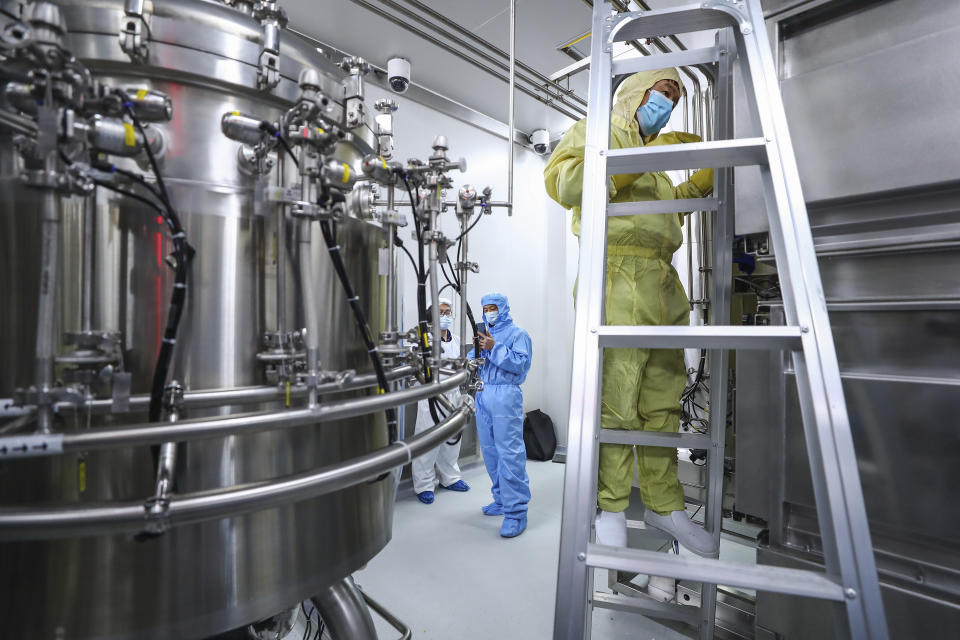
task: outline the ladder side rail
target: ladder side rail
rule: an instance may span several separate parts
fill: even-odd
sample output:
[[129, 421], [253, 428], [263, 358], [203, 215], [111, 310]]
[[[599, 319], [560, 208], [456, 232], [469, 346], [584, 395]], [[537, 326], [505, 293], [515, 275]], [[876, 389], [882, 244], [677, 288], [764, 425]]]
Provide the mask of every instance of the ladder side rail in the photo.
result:
[[591, 632], [590, 593], [593, 588], [593, 570], [586, 564], [586, 554], [596, 501], [598, 438], [601, 382], [601, 353], [596, 332], [590, 332], [602, 323], [606, 252], [606, 234], [607, 178], [604, 153], [609, 145], [611, 107], [612, 57], [608, 36], [614, 15], [607, 0], [597, 0], [594, 5], [592, 25], [591, 61], [581, 214], [580, 261], [576, 312], [567, 459], [566, 463], [554, 627], [554, 640], [589, 640]]
[[[729, 349], [709, 350], [710, 392], [710, 430], [711, 446], [707, 458], [707, 495], [704, 528], [719, 543], [722, 521], [724, 453], [726, 425]], [[712, 244], [710, 325], [729, 325], [732, 290], [732, 248], [734, 228], [733, 168], [725, 167], [715, 169], [715, 187], [718, 204], [717, 214], [712, 221]], [[729, 139], [733, 137], [733, 64], [737, 51], [731, 28], [724, 28], [718, 34], [719, 61], [716, 82], [715, 133], [716, 139]], [[712, 640], [715, 628], [717, 593], [717, 584], [702, 583], [701, 588], [701, 600], [699, 633], [701, 640]]]
[[[770, 169], [760, 168], [772, 234], [776, 234], [775, 246], [790, 278], [790, 293], [783, 296], [788, 321], [806, 328], [803, 354], [794, 352], [793, 358], [796, 369], [808, 448], [828, 571], [838, 572], [848, 593], [847, 614], [851, 636], [885, 640], [888, 635], [857, 464], [820, 274], [781, 96], [776, 85], [777, 77], [765, 28], [759, 28], [750, 38], [737, 33], [738, 44], [745, 55], [744, 83], [749, 95], [757, 95], [755, 114], [769, 143]], [[746, 9], [753, 24], [764, 25], [759, 0], [747, 0]]]

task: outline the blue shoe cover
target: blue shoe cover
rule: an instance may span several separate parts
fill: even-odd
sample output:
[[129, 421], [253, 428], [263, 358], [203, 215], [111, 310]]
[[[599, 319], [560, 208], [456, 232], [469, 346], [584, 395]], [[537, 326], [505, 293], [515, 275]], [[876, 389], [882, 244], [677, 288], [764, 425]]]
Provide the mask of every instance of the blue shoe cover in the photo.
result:
[[434, 493], [430, 491], [423, 491], [425, 492], [418, 493], [417, 497], [422, 503], [427, 504], [432, 504], [434, 501]]
[[454, 483], [448, 486], [442, 487], [445, 489], [457, 492], [464, 492], [469, 491], [470, 488], [469, 485], [462, 480], [459, 480]]
[[500, 536], [506, 538], [510, 538], [518, 536], [526, 529], [527, 523], [527, 518], [525, 515], [519, 518], [509, 517], [505, 517], [500, 530]]
[[501, 505], [495, 502], [493, 502], [488, 505], [481, 508], [484, 515], [491, 516], [499, 516], [504, 514], [503, 509]]

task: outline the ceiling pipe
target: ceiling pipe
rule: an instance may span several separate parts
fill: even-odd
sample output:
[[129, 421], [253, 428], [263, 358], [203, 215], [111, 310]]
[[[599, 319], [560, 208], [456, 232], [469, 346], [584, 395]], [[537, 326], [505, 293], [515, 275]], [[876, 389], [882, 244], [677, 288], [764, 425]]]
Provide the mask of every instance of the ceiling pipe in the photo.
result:
[[[454, 55], [500, 80], [509, 83], [509, 77], [482, 63], [475, 57], [471, 57], [461, 50], [403, 20], [397, 16], [366, 0], [349, 0], [353, 3], [366, 9], [371, 12], [384, 18]], [[515, 87], [525, 94], [543, 103], [575, 121], [586, 116], [585, 110], [577, 105], [571, 104], [565, 100], [564, 94], [555, 95], [544, 89], [540, 88], [537, 83], [521, 75], [521, 80], [537, 88], [532, 90], [524, 86]], [[473, 52], [476, 57], [489, 59], [487, 54], [467, 43], [457, 40], [466, 49]], [[382, 0], [402, 13], [408, 11], [402, 7], [397, 7], [389, 0]], [[538, 91], [543, 91], [547, 93], [547, 97], [542, 96]], [[494, 63], [502, 68], [504, 63]]]
[[515, 146], [514, 142], [515, 120], [515, 79], [516, 53], [515, 49], [516, 41], [516, 0], [510, 0], [509, 5], [509, 114], [508, 127], [509, 131], [508, 142], [509, 153], [507, 198], [508, 206], [508, 216], [512, 216], [513, 210], [514, 158]]
[[[543, 88], [553, 89], [569, 97], [584, 106], [588, 105], [586, 100], [578, 95], [571, 89], [564, 87], [547, 76], [517, 59], [516, 65], [521, 71], [530, 74], [541, 82]], [[461, 25], [451, 20], [418, 0], [402, 0], [407, 4], [445, 25], [461, 36], [471, 38], [477, 37]], [[507, 60], [511, 57], [510, 53], [499, 48], [483, 39], [476, 39], [480, 44], [490, 51]], [[439, 32], [443, 33], [442, 29], [432, 26]]]

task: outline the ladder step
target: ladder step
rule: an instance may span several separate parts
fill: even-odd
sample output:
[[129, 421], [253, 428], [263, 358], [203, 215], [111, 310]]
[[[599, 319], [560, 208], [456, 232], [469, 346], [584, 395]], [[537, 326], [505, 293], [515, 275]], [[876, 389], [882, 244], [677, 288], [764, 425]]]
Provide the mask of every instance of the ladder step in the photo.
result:
[[762, 138], [746, 138], [740, 139], [616, 149], [610, 149], [605, 152], [607, 163], [607, 175], [626, 174], [685, 169], [716, 168], [766, 164], [766, 141]]
[[646, 215], [672, 213], [684, 213], [696, 211], [716, 211], [719, 201], [715, 198], [688, 198], [690, 199], [658, 200], [613, 203], [607, 204], [607, 214], [612, 217], [621, 216]]
[[802, 330], [795, 326], [630, 326], [605, 325], [596, 330], [600, 348], [697, 348], [720, 349], [786, 350], [800, 350]]
[[733, 16], [720, 10], [707, 8], [697, 3], [668, 9], [648, 11], [639, 11], [621, 15], [622, 21], [613, 29], [612, 40], [617, 42], [714, 29], [738, 25]]
[[593, 606], [599, 608], [634, 613], [661, 618], [681, 621], [696, 626], [699, 622], [700, 612], [698, 607], [686, 606], [670, 602], [661, 602], [645, 597], [633, 597], [599, 592], [595, 592], [593, 596]]
[[674, 448], [711, 449], [711, 440], [709, 435], [685, 433], [666, 433], [649, 431], [631, 430], [608, 429], [600, 428], [600, 443], [635, 445]]
[[692, 66], [707, 63], [717, 62], [720, 54], [717, 46], [707, 48], [694, 49], [613, 61], [612, 68], [613, 75], [629, 74], [672, 67]]
[[715, 559], [685, 556], [625, 548], [618, 548], [588, 543], [586, 558], [588, 566], [605, 569], [611, 569], [692, 581], [709, 584], [724, 585], [840, 602], [845, 600], [843, 586], [820, 572], [764, 565], [748, 565]]

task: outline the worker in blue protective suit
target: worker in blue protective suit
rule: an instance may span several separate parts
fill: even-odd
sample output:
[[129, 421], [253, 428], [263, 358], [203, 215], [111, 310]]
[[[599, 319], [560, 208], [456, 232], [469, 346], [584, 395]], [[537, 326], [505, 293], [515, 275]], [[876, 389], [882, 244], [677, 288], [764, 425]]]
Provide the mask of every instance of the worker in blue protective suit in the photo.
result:
[[518, 536], [525, 530], [527, 523], [527, 507], [530, 497], [529, 479], [525, 468], [526, 452], [523, 437], [523, 398], [520, 386], [524, 381], [531, 365], [532, 343], [528, 333], [514, 324], [507, 298], [500, 293], [491, 293], [482, 297], [485, 325], [480, 333], [480, 357], [486, 360], [479, 372], [483, 386], [476, 399], [478, 436], [485, 465], [492, 482], [493, 502], [482, 509], [486, 516], [504, 515], [500, 535], [507, 538]]

